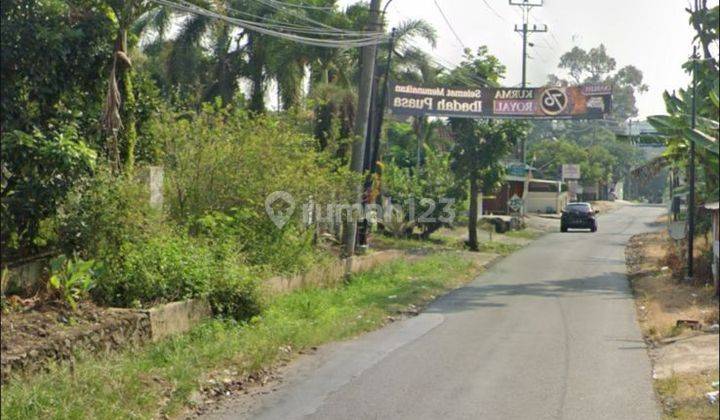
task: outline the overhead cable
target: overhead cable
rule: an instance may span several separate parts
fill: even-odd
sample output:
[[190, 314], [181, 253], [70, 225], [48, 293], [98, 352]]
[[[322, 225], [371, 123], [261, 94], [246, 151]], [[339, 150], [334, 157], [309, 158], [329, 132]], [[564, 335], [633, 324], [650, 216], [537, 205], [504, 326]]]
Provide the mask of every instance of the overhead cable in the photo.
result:
[[442, 9], [437, 0], [433, 0], [435, 5], [439, 12], [441, 16], [453, 34], [456, 39], [462, 47], [464, 49], [468, 48], [467, 47], [457, 33]]
[[353, 48], [379, 44], [384, 42], [388, 37], [386, 34], [378, 32], [372, 33], [365, 33], [363, 38], [348, 39], [344, 39], [342, 34], [335, 34], [336, 38], [323, 38], [306, 36], [297, 34], [298, 30], [293, 30], [290, 28], [280, 28], [276, 25], [244, 19], [235, 18], [212, 11], [189, 3], [183, 0], [150, 0], [156, 3], [179, 11], [208, 17], [224, 21], [230, 24], [263, 34], [276, 37], [283, 39], [308, 45], [332, 48]]

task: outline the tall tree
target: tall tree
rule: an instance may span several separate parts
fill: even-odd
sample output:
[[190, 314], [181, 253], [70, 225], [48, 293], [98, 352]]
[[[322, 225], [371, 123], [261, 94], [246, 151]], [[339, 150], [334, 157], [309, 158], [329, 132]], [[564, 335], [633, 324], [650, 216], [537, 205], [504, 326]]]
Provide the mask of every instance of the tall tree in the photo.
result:
[[[114, 23], [101, 9], [103, 5], [102, 0], [51, 0], [40, 2], [33, 0], [3, 0], [0, 22], [1, 73], [0, 94], [0, 129], [4, 132], [17, 129], [29, 132], [36, 128], [44, 129], [67, 120], [80, 120], [86, 126], [83, 135], [90, 131], [89, 126], [95, 124], [97, 120], [92, 110], [99, 110], [101, 102], [99, 96], [102, 89], [101, 75], [111, 51], [111, 43], [114, 38]], [[78, 116], [76, 110], [82, 110], [88, 115]]]
[[598, 47], [592, 48], [588, 51], [576, 46], [561, 56], [558, 68], [569, 76], [570, 80], [552, 74], [547, 77], [550, 85], [563, 85], [589, 83], [605, 83], [613, 85], [613, 109], [612, 116], [619, 121], [623, 121], [627, 118], [637, 116], [636, 100], [635, 95], [647, 91], [647, 87], [643, 82], [643, 75], [641, 71], [632, 65], [625, 66], [616, 71], [617, 63], [615, 59], [609, 55], [604, 45], [600, 43]]
[[113, 50], [107, 83], [107, 88], [103, 110], [102, 125], [108, 136], [107, 149], [117, 171], [121, 169], [127, 173], [132, 172], [135, 160], [135, 149], [138, 138], [138, 119], [134, 83], [135, 71], [131, 58], [131, 51], [137, 46], [139, 33], [150, 28], [158, 29], [159, 35], [163, 36], [170, 23], [170, 12], [153, 2], [142, 0], [102, 0], [104, 11], [114, 23], [115, 37], [113, 43]]
[[[471, 250], [478, 250], [477, 226], [478, 218], [478, 194], [482, 192], [488, 194], [494, 191], [499, 185], [504, 175], [504, 159], [512, 149], [513, 144], [526, 135], [526, 123], [511, 121], [483, 121], [460, 118], [449, 118], [449, 124], [456, 141], [456, 147], [452, 150], [453, 168], [457, 178], [469, 187], [468, 245]], [[472, 79], [484, 80], [486, 84], [496, 85], [504, 73], [505, 68], [496, 57], [488, 53], [487, 47], [481, 46], [476, 53], [466, 50], [464, 59], [459, 66], [451, 71], [447, 78], [446, 83], [458, 86], [467, 86]]]

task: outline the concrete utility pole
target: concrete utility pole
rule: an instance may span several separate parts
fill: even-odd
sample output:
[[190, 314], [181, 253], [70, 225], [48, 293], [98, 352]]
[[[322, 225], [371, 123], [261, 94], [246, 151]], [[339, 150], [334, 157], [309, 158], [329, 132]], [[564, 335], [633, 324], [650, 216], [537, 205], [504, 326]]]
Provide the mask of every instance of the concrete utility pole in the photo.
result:
[[[363, 170], [365, 154], [365, 141], [367, 134], [372, 85], [375, 67], [376, 45], [362, 46], [360, 62], [360, 77], [358, 107], [355, 120], [355, 134], [352, 145], [352, 153], [350, 166], [352, 171], [362, 174]], [[351, 213], [346, 225], [345, 236], [345, 256], [350, 256], [354, 254], [357, 234], [357, 221]], [[370, 0], [370, 19], [367, 30], [373, 32], [377, 31], [379, 27], [380, 0]], [[359, 183], [356, 187], [354, 193], [354, 204], [362, 204], [363, 184]]]
[[[509, 0], [509, 4], [513, 6], [517, 6], [522, 9], [523, 17], [523, 22], [521, 26], [515, 25], [514, 31], [522, 33], [523, 44], [522, 47], [522, 88], [526, 87], [527, 50], [528, 42], [528, 33], [547, 32], [547, 25], [539, 25], [534, 24], [530, 28], [529, 21], [529, 16], [530, 10], [534, 7], [543, 7], [543, 0], [537, 0], [533, 1], [527, 0]], [[524, 137], [521, 141], [521, 155], [520, 157], [523, 164], [526, 164], [526, 143]]]
[[[388, 46], [388, 52], [384, 76], [384, 80], [381, 93], [379, 83], [380, 75], [376, 74], [373, 80], [369, 121], [365, 143], [364, 170], [366, 171], [363, 199], [363, 205], [371, 204], [370, 199], [372, 192], [373, 174], [377, 173], [377, 162], [379, 158], [380, 137], [384, 120], [385, 108], [385, 101], [387, 94], [391, 64], [394, 46], [395, 31], [393, 27]], [[368, 246], [368, 239], [370, 227], [368, 220], [364, 220], [358, 227], [359, 231], [357, 235], [357, 246], [364, 247]], [[391, 2], [387, 2], [386, 7]]]
[[[689, 157], [688, 174], [689, 180], [688, 207], [688, 243], [687, 280], [692, 282], [694, 275], [694, 246], [695, 214], [696, 210], [695, 197], [696, 178], [695, 169], [695, 142], [691, 140], [689, 146]], [[698, 55], [697, 50], [697, 46], [693, 46], [692, 94], [691, 109], [691, 129], [696, 129], [696, 107], [697, 85], [697, 62]], [[696, 3], [696, 11], [697, 9], [697, 1]]]

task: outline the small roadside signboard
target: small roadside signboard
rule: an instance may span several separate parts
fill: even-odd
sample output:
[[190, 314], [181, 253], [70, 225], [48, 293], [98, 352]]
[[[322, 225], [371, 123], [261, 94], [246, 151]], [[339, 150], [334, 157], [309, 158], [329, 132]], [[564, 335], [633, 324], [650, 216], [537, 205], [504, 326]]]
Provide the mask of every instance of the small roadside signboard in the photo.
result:
[[562, 164], [562, 178], [568, 180], [576, 180], [581, 178], [580, 165], [576, 164]]

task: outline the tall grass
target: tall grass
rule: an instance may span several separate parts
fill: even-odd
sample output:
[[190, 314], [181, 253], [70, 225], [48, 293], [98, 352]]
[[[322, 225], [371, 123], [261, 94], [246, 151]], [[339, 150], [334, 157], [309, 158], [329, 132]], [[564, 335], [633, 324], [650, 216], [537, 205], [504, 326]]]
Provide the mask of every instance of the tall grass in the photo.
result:
[[412, 260], [397, 261], [372, 271], [354, 276], [347, 285], [329, 289], [314, 288], [302, 290], [276, 297], [263, 312], [246, 323], [213, 320], [184, 335], [142, 348], [98, 358], [80, 355], [74, 366], [66, 364], [52, 366], [48, 372], [25, 378], [16, 378], [2, 388], [2, 419], [83, 419], [152, 418], [162, 414], [176, 414], [193, 392], [199, 388], [205, 375], [216, 370], [229, 369], [237, 371], [240, 376], [250, 374], [288, 357], [287, 347], [293, 352], [334, 340], [340, 340], [380, 327], [389, 315], [412, 304], [422, 304], [438, 294], [462, 284], [475, 274], [473, 261], [458, 253], [442, 253]]

